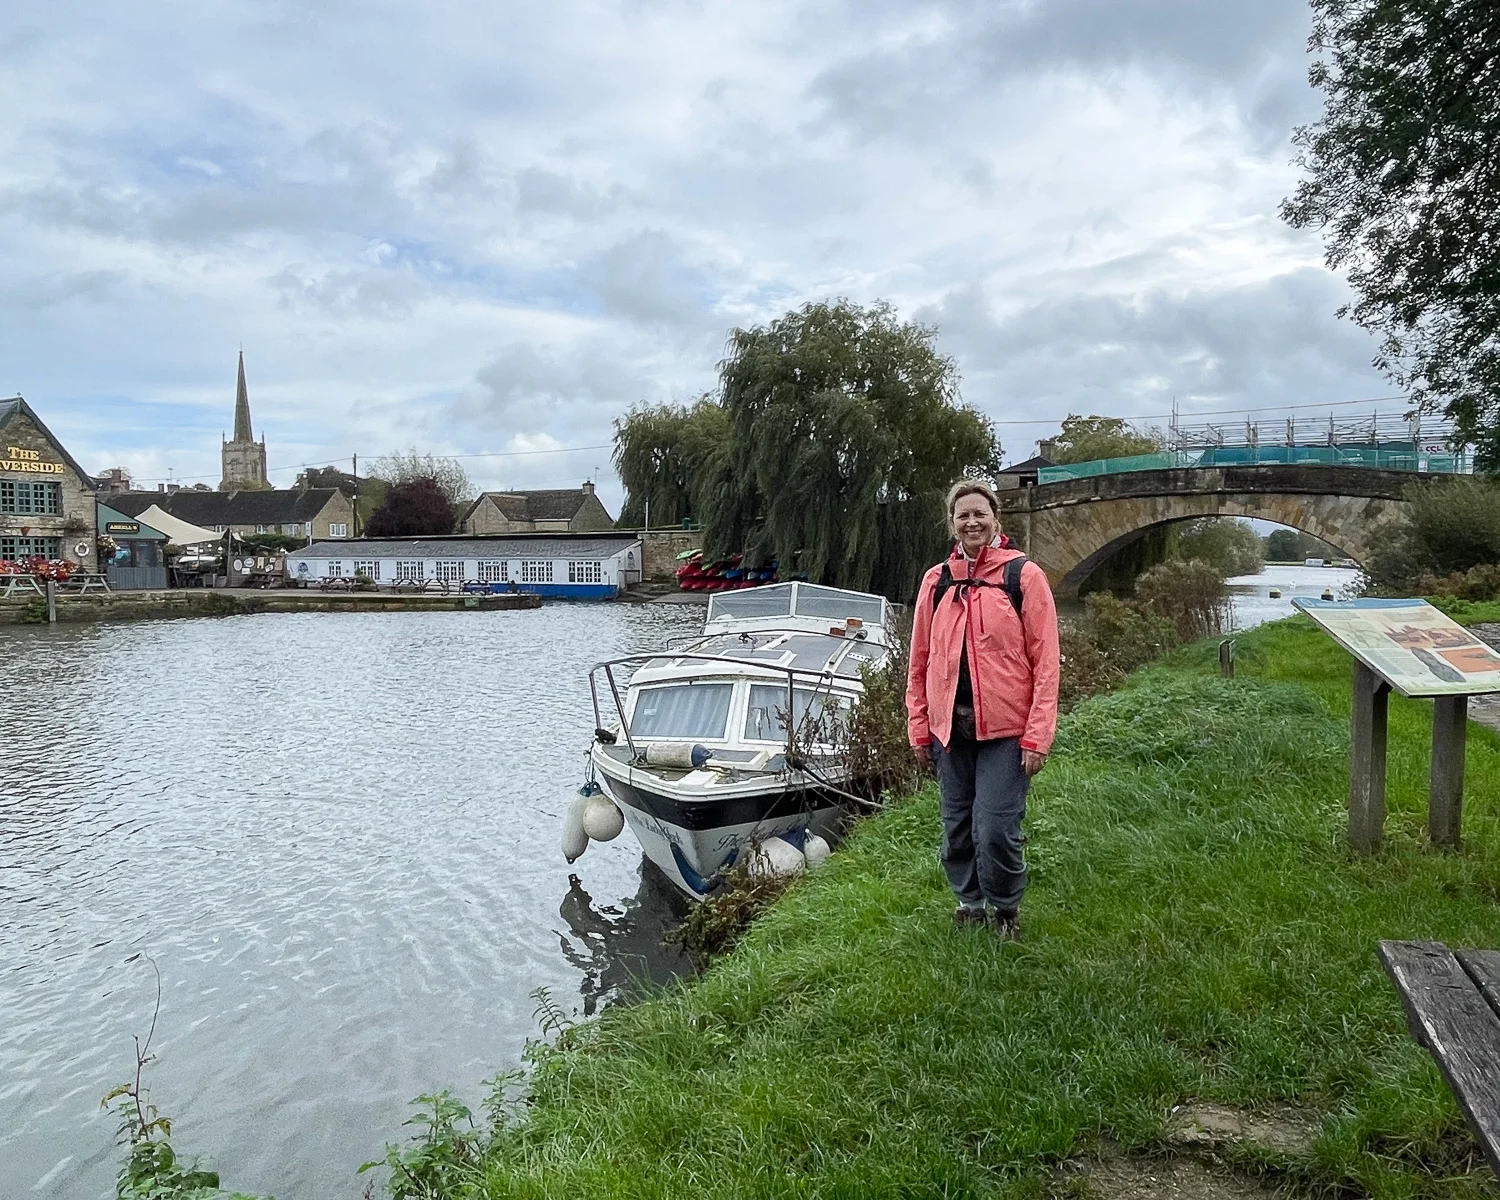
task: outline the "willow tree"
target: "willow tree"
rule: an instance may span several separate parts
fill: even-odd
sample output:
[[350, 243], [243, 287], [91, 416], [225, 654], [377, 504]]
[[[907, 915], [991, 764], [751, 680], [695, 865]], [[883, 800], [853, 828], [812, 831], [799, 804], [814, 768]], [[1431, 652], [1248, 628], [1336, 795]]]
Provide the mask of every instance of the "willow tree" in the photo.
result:
[[686, 510], [703, 525], [710, 557], [743, 551], [753, 563], [775, 560], [783, 573], [837, 586], [880, 591], [895, 599], [910, 600], [922, 569], [942, 555], [946, 542], [940, 498], [960, 476], [994, 474], [1000, 453], [988, 420], [960, 401], [956, 366], [934, 348], [936, 330], [913, 322], [901, 323], [888, 303], [866, 308], [841, 300], [807, 305], [761, 327], [733, 331], [720, 371], [720, 394], [691, 408], [637, 410], [617, 425], [616, 461], [630, 495], [626, 511], [634, 515], [637, 496], [652, 495], [652, 513]]

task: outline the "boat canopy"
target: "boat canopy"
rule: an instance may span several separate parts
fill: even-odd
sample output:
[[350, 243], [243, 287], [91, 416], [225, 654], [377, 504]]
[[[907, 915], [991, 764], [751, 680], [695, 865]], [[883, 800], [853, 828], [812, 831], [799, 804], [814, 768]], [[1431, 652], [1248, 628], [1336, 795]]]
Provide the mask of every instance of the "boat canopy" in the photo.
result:
[[761, 626], [773, 618], [787, 624], [798, 618], [825, 626], [830, 621], [842, 624], [853, 618], [867, 627], [883, 630], [886, 624], [888, 603], [882, 596], [802, 582], [791, 582], [713, 594], [710, 600], [705, 629], [709, 633], [744, 627], [748, 622]]

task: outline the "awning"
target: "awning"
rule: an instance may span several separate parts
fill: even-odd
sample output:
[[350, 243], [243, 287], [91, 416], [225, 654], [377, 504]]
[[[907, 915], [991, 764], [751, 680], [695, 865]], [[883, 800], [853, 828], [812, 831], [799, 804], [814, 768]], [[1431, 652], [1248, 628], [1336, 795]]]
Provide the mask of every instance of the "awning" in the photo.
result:
[[224, 534], [197, 526], [174, 517], [154, 504], [141, 513], [136, 519], [166, 535], [169, 542], [184, 547], [222, 540]]

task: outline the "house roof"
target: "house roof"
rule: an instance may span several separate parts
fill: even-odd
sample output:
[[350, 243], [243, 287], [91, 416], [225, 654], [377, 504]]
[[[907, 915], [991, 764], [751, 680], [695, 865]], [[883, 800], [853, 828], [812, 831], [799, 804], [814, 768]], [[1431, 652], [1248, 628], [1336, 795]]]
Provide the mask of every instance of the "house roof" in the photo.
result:
[[52, 444], [66, 464], [79, 476], [88, 488], [97, 489], [96, 481], [77, 462], [22, 397], [18, 396], [0, 400], [0, 431], [15, 417], [24, 413]]
[[182, 489], [174, 492], [138, 491], [112, 494], [109, 504], [117, 510], [136, 517], [154, 503], [173, 517], [199, 526], [279, 524], [311, 521], [339, 492], [333, 488], [311, 489], [243, 490], [228, 492]]
[[591, 493], [583, 488], [527, 491], [491, 492], [483, 493], [470, 507], [463, 517], [466, 521], [480, 503], [488, 499], [511, 521], [573, 520]]
[[1012, 474], [1033, 473], [1042, 468], [1056, 465], [1050, 460], [1042, 456], [1035, 456], [1023, 462], [1011, 465], [1002, 469], [1000, 474]]
[[501, 537], [425, 537], [382, 539], [342, 539], [334, 541], [318, 541], [291, 554], [291, 558], [336, 559], [408, 558], [413, 559], [602, 559], [618, 554], [639, 542], [635, 535], [590, 535], [586, 536], [524, 535]]

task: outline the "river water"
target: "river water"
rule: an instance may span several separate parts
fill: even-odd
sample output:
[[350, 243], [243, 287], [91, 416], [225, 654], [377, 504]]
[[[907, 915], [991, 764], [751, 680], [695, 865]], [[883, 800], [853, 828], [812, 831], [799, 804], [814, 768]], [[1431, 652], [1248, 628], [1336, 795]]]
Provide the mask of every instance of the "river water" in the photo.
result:
[[[700, 605], [550, 605], [532, 612], [309, 614], [0, 630], [0, 719], [5, 779], [0, 808], [0, 1197], [107, 1198], [122, 1156], [99, 1097], [134, 1072], [133, 1035], [146, 1036], [161, 979], [161, 1005], [146, 1084], [183, 1150], [207, 1156], [229, 1186], [285, 1199], [359, 1197], [358, 1165], [399, 1137], [413, 1096], [446, 1086], [475, 1101], [483, 1078], [518, 1064], [526, 1039], [538, 1033], [531, 992], [541, 986], [565, 1009], [586, 1016], [648, 978], [662, 982], [687, 965], [659, 941], [685, 910], [675, 891], [647, 869], [629, 832], [567, 867], [556, 848], [562, 811], [579, 780], [592, 722], [585, 672], [598, 659], [659, 647], [668, 637], [701, 629]], [[1236, 629], [1291, 613], [1290, 597], [1346, 587], [1354, 571], [1274, 566], [1233, 583]]]
[[686, 965], [658, 943], [685, 908], [660, 876], [642, 873], [640, 852], [628, 833], [567, 867], [557, 848], [561, 814], [580, 778], [592, 722], [585, 672], [598, 659], [659, 647], [667, 637], [701, 628], [700, 606], [552, 605], [530, 612], [270, 615], [116, 625], [0, 629], [0, 734], [4, 748], [0, 816], [0, 1197], [109, 1197], [122, 1156], [101, 1095], [134, 1072], [133, 1035], [145, 1036], [153, 1016], [159, 968], [162, 1002], [146, 1082], [180, 1149], [207, 1156], [229, 1186], [291, 1200], [361, 1196], [356, 1167], [401, 1137], [412, 1097], [445, 1086], [476, 1102], [481, 1079], [518, 1064], [526, 1038], [538, 1034], [532, 990], [543, 986], [564, 1009], [586, 1015], [645, 977], [665, 980]]

